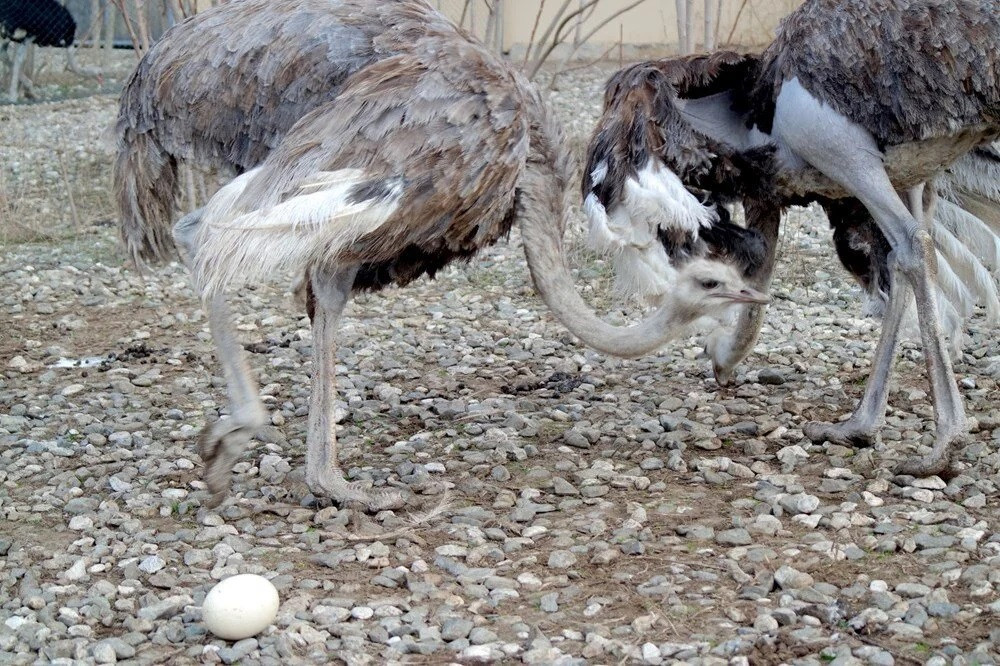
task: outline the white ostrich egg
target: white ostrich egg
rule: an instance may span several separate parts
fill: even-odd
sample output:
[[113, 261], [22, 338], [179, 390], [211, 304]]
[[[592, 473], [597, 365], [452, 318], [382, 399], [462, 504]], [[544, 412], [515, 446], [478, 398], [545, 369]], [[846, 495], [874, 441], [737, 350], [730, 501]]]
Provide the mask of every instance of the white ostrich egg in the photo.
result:
[[212, 588], [205, 597], [202, 607], [202, 619], [208, 630], [219, 638], [230, 640], [239, 640], [255, 636], [268, 627], [276, 619], [279, 603], [278, 592], [272, 583], [262, 576], [251, 574], [233, 575], [221, 581]]

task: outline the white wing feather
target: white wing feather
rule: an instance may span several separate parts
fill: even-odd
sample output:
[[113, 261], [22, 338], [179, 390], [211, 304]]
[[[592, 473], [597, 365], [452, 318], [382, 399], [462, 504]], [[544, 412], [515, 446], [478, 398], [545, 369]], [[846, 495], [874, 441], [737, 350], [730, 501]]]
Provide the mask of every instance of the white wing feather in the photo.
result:
[[[946, 279], [959, 283], [964, 289], [959, 293], [949, 293], [954, 298], [965, 297], [967, 301], [952, 301], [965, 316], [971, 316], [977, 304], [985, 308], [987, 316], [991, 322], [995, 322], [1000, 315], [1000, 300], [998, 296], [997, 285], [991, 274], [967, 246], [941, 225], [933, 225], [932, 236], [938, 249], [939, 265], [939, 273], [943, 273]], [[945, 273], [940, 269], [946, 265], [949, 270]]]
[[983, 266], [996, 276], [1000, 278], [1000, 238], [983, 220], [964, 209], [958, 204], [946, 198], [940, 198], [937, 205], [935, 218], [938, 228], [942, 227], [965, 246], [982, 262]]
[[238, 177], [218, 192], [206, 206], [198, 233], [192, 271], [197, 285], [205, 298], [222, 290], [233, 282], [265, 279], [288, 269], [301, 270], [314, 261], [334, 258], [340, 250], [384, 224], [397, 208], [402, 191], [401, 184], [392, 189], [388, 196], [358, 201], [349, 200], [354, 188], [371, 180], [362, 170], [352, 169], [318, 173], [302, 182], [294, 195], [270, 208], [244, 211], [238, 208], [240, 197], [259, 170], [254, 169]]
[[[711, 225], [716, 219], [715, 211], [704, 205], [686, 189], [678, 177], [653, 159], [633, 178], [628, 178], [623, 186], [622, 199], [607, 210], [592, 192], [584, 200], [584, 210], [589, 221], [588, 243], [592, 249], [611, 257], [615, 270], [615, 290], [624, 297], [633, 296], [641, 302], [655, 302], [669, 290], [676, 273], [658, 236], [658, 229], [678, 229], [688, 233], [696, 233], [701, 228]], [[608, 174], [606, 164], [599, 163], [591, 176], [594, 185], [600, 184]]]

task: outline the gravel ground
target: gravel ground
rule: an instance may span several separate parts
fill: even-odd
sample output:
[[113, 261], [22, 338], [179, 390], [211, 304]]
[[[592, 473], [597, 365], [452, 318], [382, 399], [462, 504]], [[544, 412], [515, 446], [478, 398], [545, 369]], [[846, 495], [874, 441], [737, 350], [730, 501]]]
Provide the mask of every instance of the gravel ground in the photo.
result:
[[[536, 664], [628, 663], [985, 664], [1000, 661], [1000, 534], [995, 503], [1000, 476], [1000, 391], [987, 369], [1000, 352], [994, 329], [976, 320], [957, 371], [974, 427], [968, 441], [956, 448], [956, 476], [947, 481], [893, 476], [893, 465], [930, 444], [932, 413], [917, 345], [904, 343], [881, 444], [866, 450], [808, 443], [800, 431], [805, 420], [838, 418], [861, 393], [879, 324], [859, 316], [859, 293], [835, 264], [823, 218], [812, 210], [793, 212], [786, 226], [773, 306], [756, 352], [728, 390], [714, 384], [695, 338], [638, 361], [613, 360], [579, 346], [548, 313], [531, 287], [517, 236], [436, 280], [357, 299], [349, 306], [340, 339], [341, 443], [349, 477], [405, 484], [442, 512], [415, 527], [413, 512], [360, 520], [348, 510], [316, 506], [302, 481], [310, 347], [310, 326], [280, 285], [242, 290], [233, 305], [272, 419], [235, 469], [232, 498], [216, 512], [208, 511], [193, 439], [201, 426], [225, 409], [224, 384], [213, 355], [204, 315], [176, 263], [140, 277], [121, 266], [110, 228], [90, 228], [67, 241], [6, 246], [0, 264], [0, 519], [0, 663], [423, 663], [500, 661]], [[262, 573], [278, 587], [282, 602], [276, 623], [260, 636], [234, 643], [213, 639], [200, 623], [200, 603], [214, 582], [237, 572]], [[113, 97], [0, 110], [28, 135], [62, 129], [79, 138], [85, 159], [106, 165], [110, 154], [96, 139], [114, 115]], [[580, 142], [596, 114], [601, 76], [577, 72], [553, 96]], [[578, 283], [589, 300], [608, 309], [607, 269], [580, 252]], [[20, 162], [47, 169], [44, 141], [28, 142]], [[7, 134], [0, 150], [19, 150]]]

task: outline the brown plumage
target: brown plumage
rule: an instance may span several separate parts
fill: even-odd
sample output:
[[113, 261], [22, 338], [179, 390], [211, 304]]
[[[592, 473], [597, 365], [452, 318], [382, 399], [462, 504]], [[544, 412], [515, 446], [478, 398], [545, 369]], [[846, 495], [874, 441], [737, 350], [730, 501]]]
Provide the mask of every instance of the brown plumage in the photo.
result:
[[121, 232], [124, 245], [135, 262], [165, 260], [174, 254], [169, 232], [179, 191], [178, 163], [188, 162], [237, 174], [259, 165], [298, 119], [337, 96], [348, 77], [366, 65], [395, 54], [419, 37], [450, 30], [450, 23], [441, 15], [428, 16], [419, 2], [397, 0], [375, 3], [358, 0], [243, 0], [223, 10], [203, 11], [169, 30], [140, 63], [124, 89], [116, 129], [120, 148], [114, 171], [115, 194], [123, 217]]
[[[622, 199], [625, 182], [635, 178], [653, 157], [670, 166], [688, 188], [707, 203], [719, 204], [768, 188], [774, 170], [771, 147], [742, 151], [697, 132], [677, 109], [677, 98], [699, 98], [748, 87], [753, 82], [759, 63], [755, 58], [731, 52], [720, 52], [705, 56], [693, 56], [680, 59], [639, 63], [618, 72], [608, 81], [605, 91], [605, 109], [590, 141], [582, 185], [584, 197], [593, 194], [606, 210]], [[690, 255], [697, 240], [708, 240], [711, 254], [721, 254], [738, 247], [748, 247], [755, 239], [724, 219], [712, 223], [709, 233], [695, 231], [689, 227], [662, 225], [659, 232], [671, 255], [676, 261]], [[759, 261], [759, 253], [750, 252], [744, 268], [753, 271]], [[595, 183], [595, 174], [600, 174], [600, 181]]]
[[[888, 314], [865, 397], [852, 418], [840, 425], [806, 424], [806, 434], [817, 441], [870, 442], [883, 417], [891, 360], [910, 287], [916, 292], [921, 333], [938, 417], [938, 439], [929, 457], [903, 468], [909, 473], [935, 473], [947, 465], [947, 444], [963, 431], [964, 415], [940, 333], [939, 316], [955, 332], [977, 302], [992, 316], [1000, 314], [996, 277], [1000, 277], [1000, 170], [991, 159], [996, 149], [985, 147], [1000, 134], [1000, 4], [997, 0], [808, 0], [780, 26], [775, 41], [758, 57], [723, 52], [631, 66], [609, 80], [604, 114], [591, 141], [583, 194], [598, 247], [626, 246], [633, 228], [645, 239], [649, 205], [661, 206], [659, 233], [665, 247], [665, 261], [673, 265], [689, 260], [691, 252], [677, 256], [675, 237], [680, 233], [697, 255], [715, 252], [714, 243], [743, 245], [745, 236], [718, 231], [719, 225], [677, 225], [676, 218], [690, 207], [682, 196], [650, 197], [636, 204], [627, 194], [652, 173], [675, 190], [674, 177], [726, 219], [720, 204], [741, 200], [747, 209], [749, 228], [766, 232], [767, 244], [763, 265], [751, 281], [765, 288], [772, 273], [779, 212], [791, 205], [820, 201], [830, 214], [838, 256]], [[718, 378], [724, 382], [753, 345], [762, 322], [762, 307], [745, 307], [735, 332], [715, 331], [707, 344]], [[648, 264], [650, 251], [637, 249], [632, 254]], [[653, 264], [653, 273], [669, 276], [669, 270]], [[652, 167], [643, 164], [647, 155], [656, 156]], [[652, 286], [668, 293], [669, 282]]]
[[775, 41], [761, 54], [762, 68], [753, 93], [755, 108], [753, 123], [770, 133], [774, 104], [784, 81], [797, 77], [805, 87], [830, 106], [869, 130], [881, 147], [950, 134], [957, 128], [1000, 123], [1000, 69], [997, 65], [998, 36], [1000, 32], [1000, 1], [990, 0], [810, 0], [780, 23]]
[[[301, 119], [253, 175], [227, 215], [235, 219], [241, 211], [266, 210], [294, 198], [313, 174], [356, 169], [372, 175], [353, 185], [348, 197], [357, 203], [393, 196], [391, 190], [401, 190], [392, 215], [375, 229], [348, 241], [335, 226], [310, 238], [306, 262], [360, 265], [354, 289], [373, 289], [392, 283], [404, 285], [426, 272], [433, 273], [454, 258], [466, 258], [508, 233], [513, 221], [515, 187], [526, 165], [529, 127], [526, 114], [517, 112], [527, 103], [512, 74], [484, 60], [481, 47], [469, 41], [442, 40], [439, 48], [391, 56], [370, 64], [345, 81], [336, 100], [323, 105]], [[250, 238], [238, 221], [218, 223], [219, 228], [202, 249], [198, 271], [216, 270], [221, 263], [228, 272], [264, 276], [272, 270], [271, 254], [262, 262], [252, 251], [246, 255], [248, 263], [236, 263], [234, 249]], [[288, 228], [278, 220], [278, 226], [253, 238], [253, 243], [279, 243]], [[437, 59], [467, 63], [461, 75], [435, 64]]]
[[[333, 421], [336, 323], [352, 291], [406, 283], [457, 258], [466, 258], [505, 235], [518, 221], [532, 278], [543, 300], [566, 327], [592, 347], [619, 356], [636, 356], [655, 350], [700, 316], [722, 314], [736, 303], [765, 301], [728, 262], [692, 261], [675, 275], [678, 287], [648, 318], [632, 328], [616, 328], [600, 320], [574, 290], [562, 243], [573, 166], [562, 131], [539, 92], [518, 73], [421, 0], [249, 0], [222, 5], [174, 28], [146, 55], [122, 96], [117, 172], [124, 244], [135, 258], [162, 258], [171, 251], [167, 230], [176, 191], [177, 161], [190, 160], [245, 171], [218, 191], [204, 207], [183, 217], [172, 230], [204, 302], [231, 399], [230, 416], [205, 427], [200, 445], [213, 502], [224, 498], [233, 464], [264, 419], [255, 384], [230, 323], [224, 293], [234, 282], [271, 278], [285, 269], [307, 276], [314, 354], [305, 477], [313, 493], [376, 510], [399, 507], [404, 499], [393, 490], [373, 491], [346, 481], [339, 467]], [[198, 56], [189, 51], [200, 43], [207, 46]]]

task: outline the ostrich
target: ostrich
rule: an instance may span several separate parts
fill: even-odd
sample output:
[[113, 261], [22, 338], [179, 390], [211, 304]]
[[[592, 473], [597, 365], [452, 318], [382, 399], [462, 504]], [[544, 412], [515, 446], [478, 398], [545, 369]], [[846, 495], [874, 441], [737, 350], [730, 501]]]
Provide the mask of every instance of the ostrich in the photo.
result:
[[0, 5], [0, 39], [19, 43], [10, 66], [10, 80], [8, 98], [10, 102], [17, 102], [19, 86], [23, 84], [26, 90], [31, 92], [31, 83], [21, 71], [30, 44], [66, 48], [67, 69], [83, 76], [100, 76], [98, 71], [79, 67], [75, 60], [72, 47], [74, 42], [77, 25], [69, 11], [55, 0], [4, 0]]
[[[338, 462], [333, 413], [336, 324], [352, 292], [406, 284], [455, 260], [465, 260], [509, 233], [515, 220], [520, 225], [530, 272], [541, 297], [565, 326], [585, 343], [608, 354], [630, 357], [652, 352], [677, 335], [678, 329], [704, 315], [723, 315], [737, 303], [765, 302], [768, 297], [746, 285], [736, 264], [695, 241], [692, 260], [676, 272], [676, 288], [652, 315], [633, 327], [617, 328], [598, 319], [575, 291], [562, 246], [573, 166], [560, 128], [539, 93], [518, 73], [421, 0], [287, 0], [249, 0], [217, 7], [173, 28], [144, 58], [122, 96], [116, 178], [125, 244], [136, 259], [164, 257], [171, 251], [167, 228], [177, 160], [167, 149], [172, 130], [185, 126], [203, 140], [183, 156], [207, 156], [236, 168], [253, 165], [175, 225], [173, 233], [204, 302], [231, 403], [229, 417], [205, 426], [200, 444], [212, 504], [225, 498], [233, 465], [265, 417], [256, 386], [229, 321], [224, 292], [228, 285], [269, 277], [285, 269], [306, 275], [307, 305], [313, 325], [313, 368], [307, 438], [306, 481], [314, 494], [373, 511], [402, 507], [407, 498], [395, 489], [374, 489], [346, 481]], [[272, 86], [303, 97], [321, 89], [326, 99], [281, 134], [281, 125], [292, 110], [273, 98]], [[258, 60], [252, 51], [275, 43], [299, 53], [304, 60]], [[262, 98], [276, 116], [260, 127]], [[288, 44], [275, 35], [301, 35], [303, 30], [315, 31]], [[200, 43], [196, 56], [186, 48]]]
[[[750, 279], [763, 287], [770, 278], [781, 208], [818, 199], [831, 211], [841, 258], [877, 293], [887, 292], [882, 334], [864, 395], [850, 419], [836, 424], [807, 423], [803, 431], [811, 440], [858, 444], [870, 442], [884, 418], [891, 366], [907, 305], [914, 298], [936, 417], [936, 443], [926, 456], [903, 462], [900, 472], [915, 475], [939, 474], [949, 466], [949, 443], [966, 431], [964, 411], [940, 327], [937, 290], [953, 265], [966, 269], [963, 286], [977, 283], [965, 300], [996, 298], [974, 255], [995, 260], [998, 205], [996, 153], [986, 146], [1000, 135], [1000, 59], [994, 45], [1000, 42], [1000, 11], [995, 0], [807, 0], [780, 25], [776, 39], [759, 57], [722, 52], [693, 58], [644, 63], [620, 71], [607, 85], [604, 113], [590, 145], [583, 189], [594, 244], [615, 253], [626, 284], [653, 297], [670, 289], [672, 270], [685, 259], [684, 247], [663, 230], [688, 208], [677, 198], [655, 214], [635, 184], [651, 179], [695, 192], [723, 218], [725, 202], [744, 200], [750, 225], [768, 240], [762, 269]], [[734, 335], [716, 335], [708, 347], [722, 380], [747, 351], [759, 328], [762, 308], [747, 308]], [[952, 204], [938, 205], [938, 186], [981, 219], [958, 216]], [[934, 238], [956, 255], [948, 265], [937, 260]], [[943, 220], [959, 218], [963, 227], [947, 229], [953, 243], [942, 233]], [[632, 244], [636, 238], [660, 237], [660, 245]], [[954, 164], [944, 183], [935, 180]], [[711, 234], [696, 233], [711, 244]]]

